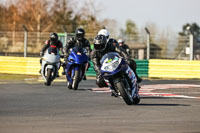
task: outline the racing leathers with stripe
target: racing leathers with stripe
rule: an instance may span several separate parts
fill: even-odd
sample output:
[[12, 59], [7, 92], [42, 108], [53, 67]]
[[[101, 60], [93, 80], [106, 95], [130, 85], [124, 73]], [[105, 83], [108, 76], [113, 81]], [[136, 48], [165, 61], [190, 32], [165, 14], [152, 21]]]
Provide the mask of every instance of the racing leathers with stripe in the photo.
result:
[[109, 41], [108, 41], [105, 49], [103, 50], [99, 50], [101, 51], [94, 49], [91, 53], [91, 59], [94, 65], [94, 69], [97, 75], [96, 76], [96, 84], [100, 87], [107, 87], [107, 86], [100, 72], [100, 66], [101, 68], [100, 61], [101, 59], [106, 53], [111, 52], [116, 52], [120, 54], [120, 56], [122, 56], [130, 67], [135, 73], [137, 77], [138, 77], [136, 73], [136, 65], [135, 61], [130, 59], [130, 57], [126, 52], [125, 50], [119, 47], [118, 43], [116, 44], [117, 41], [114, 39], [109, 39]]

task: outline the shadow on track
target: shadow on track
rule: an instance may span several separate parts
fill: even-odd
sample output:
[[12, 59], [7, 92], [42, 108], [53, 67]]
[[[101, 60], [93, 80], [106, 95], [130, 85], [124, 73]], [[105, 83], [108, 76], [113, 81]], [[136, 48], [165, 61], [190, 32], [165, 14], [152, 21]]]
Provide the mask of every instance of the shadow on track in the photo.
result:
[[[164, 103], [152, 104], [148, 104], [143, 103], [136, 105], [139, 106], [191, 106], [187, 104], [172, 104]], [[141, 101], [143, 99], [179, 99], [181, 98], [167, 97], [155, 97], [149, 96], [151, 97], [141, 97]]]
[[191, 105], [183, 104], [148, 104], [142, 103], [134, 106], [189, 106]]

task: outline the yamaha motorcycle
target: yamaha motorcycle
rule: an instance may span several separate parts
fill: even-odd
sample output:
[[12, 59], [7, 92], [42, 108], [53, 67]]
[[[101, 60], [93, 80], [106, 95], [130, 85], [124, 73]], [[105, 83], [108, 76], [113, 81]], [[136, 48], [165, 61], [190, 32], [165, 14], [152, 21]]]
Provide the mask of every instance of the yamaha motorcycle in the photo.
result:
[[76, 46], [70, 50], [70, 53], [67, 59], [65, 73], [66, 71], [67, 85], [69, 89], [72, 89], [77, 90], [79, 84], [84, 77], [86, 72], [89, 65], [89, 59], [87, 55], [86, 56], [87, 51], [86, 49], [79, 46]]
[[111, 90], [114, 95], [118, 97], [121, 96], [127, 105], [138, 104], [140, 101], [139, 90], [139, 86], [137, 82], [137, 78], [136, 78], [135, 74], [125, 61], [118, 53], [114, 52], [110, 52], [106, 54], [105, 54], [100, 61], [101, 65], [101, 67], [100, 71], [102, 76], [103, 76], [106, 83]]

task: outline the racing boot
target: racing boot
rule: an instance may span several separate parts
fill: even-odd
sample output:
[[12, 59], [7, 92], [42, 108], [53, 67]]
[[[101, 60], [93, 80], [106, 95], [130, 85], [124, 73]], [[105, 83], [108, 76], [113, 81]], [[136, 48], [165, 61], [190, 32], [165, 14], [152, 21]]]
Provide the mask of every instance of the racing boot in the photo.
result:
[[66, 65], [65, 63], [62, 63], [63, 70], [62, 75], [66, 75], [65, 69]]
[[113, 90], [111, 90], [111, 96], [116, 97], [120, 96]]
[[63, 69], [62, 75], [66, 75], [65, 69], [64, 71]]
[[56, 77], [60, 77], [59, 74], [58, 70], [56, 73]]
[[86, 75], [84, 75], [83, 80], [87, 80]]

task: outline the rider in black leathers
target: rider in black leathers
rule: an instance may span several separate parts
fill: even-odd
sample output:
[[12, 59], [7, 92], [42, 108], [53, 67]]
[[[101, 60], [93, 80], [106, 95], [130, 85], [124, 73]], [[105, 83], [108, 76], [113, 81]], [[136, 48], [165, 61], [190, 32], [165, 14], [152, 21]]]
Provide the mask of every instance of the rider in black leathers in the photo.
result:
[[80, 46], [86, 49], [87, 51], [87, 56], [90, 57], [90, 54], [91, 50], [89, 41], [85, 38], [85, 33], [84, 29], [80, 28], [79, 28], [76, 30], [75, 37], [76, 38], [72, 37], [67, 41], [66, 47], [65, 45], [64, 49], [64, 53], [67, 57], [68, 56], [70, 52], [69, 50], [74, 47], [76, 46]]
[[114, 39], [109, 39], [108, 42], [106, 36], [99, 34], [101, 35], [97, 35], [94, 40], [94, 49], [91, 53], [91, 59], [94, 65], [94, 69], [97, 75], [96, 78], [96, 84], [100, 87], [107, 87], [107, 86], [100, 72], [100, 61], [101, 59], [106, 53], [111, 52], [118, 52], [125, 60], [129, 65], [131, 69], [135, 72], [137, 79], [138, 77], [138, 82], [141, 82], [141, 79], [137, 76], [136, 71], [136, 67], [135, 63], [131, 60], [128, 54], [122, 48], [121, 49], [117, 43], [117, 45], [113, 45], [118, 42]]
[[[44, 56], [45, 51], [48, 49], [48, 52], [52, 52], [56, 54], [58, 54], [57, 52], [57, 48], [63, 55], [63, 45], [61, 41], [59, 40], [58, 39], [58, 34], [54, 32], [50, 34], [50, 39], [45, 41], [45, 44], [42, 49], [40, 53], [41, 58], [42, 56]], [[40, 64], [42, 64], [42, 58], [40, 60]], [[39, 70], [39, 73], [41, 73], [41, 70]], [[57, 75], [59, 78], [59, 73]]]
[[[89, 58], [90, 56], [91, 50], [89, 41], [85, 38], [85, 30], [81, 28], [78, 28], [75, 33], [75, 38], [73, 37], [70, 38], [67, 42], [66, 46], [64, 48], [64, 53], [65, 59], [66, 61], [70, 52], [70, 49], [76, 46], [80, 46], [86, 49], [87, 51], [87, 53], [86, 53]], [[65, 68], [66, 64], [63, 64], [63, 69]], [[90, 64], [88, 67], [89, 69]], [[65, 74], [65, 72], [62, 73]], [[83, 78], [86, 79], [86, 77]]]
[[126, 42], [125, 41], [121, 39], [118, 39], [118, 41], [119, 47], [123, 48], [127, 53], [127, 54], [131, 56], [131, 51], [128, 45], [124, 43]]
[[61, 41], [57, 39], [59, 38], [58, 37], [57, 33], [51, 33], [50, 35], [50, 39], [45, 41], [45, 44], [42, 49], [40, 53], [40, 56], [43, 56], [45, 51], [46, 51], [49, 47], [51, 52], [52, 51], [57, 54], [57, 49], [61, 51], [62, 53], [63, 49], [62, 51], [63, 46]]

